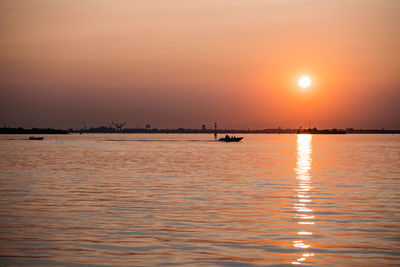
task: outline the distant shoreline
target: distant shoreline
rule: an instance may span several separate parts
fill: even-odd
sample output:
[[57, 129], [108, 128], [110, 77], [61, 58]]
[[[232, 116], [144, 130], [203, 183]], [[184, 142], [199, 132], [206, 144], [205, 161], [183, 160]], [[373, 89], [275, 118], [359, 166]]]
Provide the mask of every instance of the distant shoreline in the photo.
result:
[[0, 128], [0, 134], [66, 134], [70, 133], [66, 130], [57, 129], [45, 128], [39, 128], [25, 129], [20, 127], [18, 128], [10, 128], [6, 127], [8, 128]]
[[[8, 127], [4, 128], [0, 128], [0, 134], [40, 134], [44, 135], [49, 134], [77, 134], [100, 133], [108, 133], [110, 134], [115, 133], [156, 134], [214, 134], [214, 130], [208, 129], [187, 129], [183, 128], [173, 129], [144, 129], [140, 128], [136, 129], [124, 129], [120, 131], [110, 127], [102, 127], [77, 130], [69, 129], [69, 130], [45, 128], [39, 128], [25, 129], [20, 127], [18, 128], [13, 128]], [[226, 129], [222, 129], [216, 130], [217, 134], [400, 134], [400, 130], [372, 129], [355, 129], [351, 128], [343, 129], [318, 129], [314, 128], [304, 129], [279, 129], [248, 130]]]

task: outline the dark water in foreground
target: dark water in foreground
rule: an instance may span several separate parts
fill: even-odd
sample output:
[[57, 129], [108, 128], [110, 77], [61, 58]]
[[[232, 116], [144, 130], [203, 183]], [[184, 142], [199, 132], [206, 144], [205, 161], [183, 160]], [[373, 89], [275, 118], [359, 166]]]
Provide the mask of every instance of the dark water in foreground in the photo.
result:
[[0, 136], [0, 266], [105, 266], [288, 266], [292, 265], [335, 266], [400, 266], [400, 135], [246, 135], [243, 143], [221, 143], [209, 141], [212, 135], [89, 135], [47, 136], [44, 141], [6, 140], [12, 138], [28, 138], [19, 136]]

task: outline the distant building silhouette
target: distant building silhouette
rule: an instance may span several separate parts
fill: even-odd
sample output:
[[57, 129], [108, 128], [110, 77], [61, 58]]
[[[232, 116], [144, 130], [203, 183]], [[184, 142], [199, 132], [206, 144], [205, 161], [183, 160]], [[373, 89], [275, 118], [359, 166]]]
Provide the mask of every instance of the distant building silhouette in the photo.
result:
[[117, 121], [117, 123], [113, 122], [112, 123], [115, 127], [117, 131], [118, 132], [122, 132], [122, 130], [123, 126], [127, 123], [126, 122], [122, 123], [118, 123]]

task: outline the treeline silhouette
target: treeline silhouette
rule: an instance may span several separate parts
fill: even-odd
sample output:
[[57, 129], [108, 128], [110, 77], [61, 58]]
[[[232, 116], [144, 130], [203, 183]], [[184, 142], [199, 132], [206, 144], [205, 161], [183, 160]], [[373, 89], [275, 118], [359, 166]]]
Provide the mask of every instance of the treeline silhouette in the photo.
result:
[[[127, 128], [119, 130], [115, 128], [106, 126], [101, 126], [97, 127], [93, 127], [86, 129], [82, 129], [76, 130], [71, 128], [67, 130], [47, 128], [37, 128], [25, 129], [21, 127], [16, 128], [6, 127], [0, 128], [0, 134], [58, 134], [81, 133], [79, 134], [88, 133], [172, 133], [170, 134], [177, 133], [204, 133], [213, 134], [215, 130], [213, 129], [202, 129], [180, 128], [171, 129], [143, 128]], [[217, 133], [222, 134], [243, 134], [247, 133], [258, 134], [329, 134], [400, 134], [400, 130], [372, 129], [355, 129], [351, 128], [341, 129], [322, 129], [322, 130], [315, 128], [301, 129], [289, 129], [278, 128], [274, 129], [263, 129], [259, 130], [243, 129], [217, 129]]]
[[4, 127], [5, 128], [0, 128], [0, 134], [68, 134], [68, 131], [66, 130], [57, 129], [45, 128], [37, 128], [25, 129], [20, 127], [16, 128]]

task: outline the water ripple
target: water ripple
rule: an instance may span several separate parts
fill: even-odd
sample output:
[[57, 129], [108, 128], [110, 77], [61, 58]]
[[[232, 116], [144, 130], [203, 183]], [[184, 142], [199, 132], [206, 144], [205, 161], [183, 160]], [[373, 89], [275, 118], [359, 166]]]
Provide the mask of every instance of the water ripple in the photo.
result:
[[210, 135], [70, 135], [48, 137], [42, 142], [30, 142], [23, 137], [3, 136], [0, 145], [0, 265], [5, 266], [224, 266], [288, 266], [292, 264], [310, 266], [397, 266], [400, 261], [400, 136], [368, 135], [328, 136], [286, 135], [247, 135], [241, 144], [224, 144], [212, 141]]

